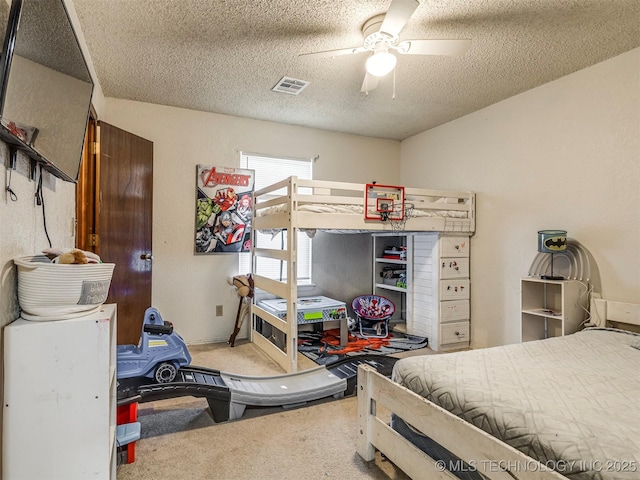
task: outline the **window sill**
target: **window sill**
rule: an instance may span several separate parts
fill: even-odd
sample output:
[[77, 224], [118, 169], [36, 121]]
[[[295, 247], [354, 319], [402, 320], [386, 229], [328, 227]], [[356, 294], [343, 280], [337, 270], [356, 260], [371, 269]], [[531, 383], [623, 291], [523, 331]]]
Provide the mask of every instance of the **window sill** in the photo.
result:
[[302, 292], [308, 292], [315, 289], [316, 288], [316, 284], [310, 283], [307, 283], [303, 284], [299, 284], [297, 288], [299, 293]]

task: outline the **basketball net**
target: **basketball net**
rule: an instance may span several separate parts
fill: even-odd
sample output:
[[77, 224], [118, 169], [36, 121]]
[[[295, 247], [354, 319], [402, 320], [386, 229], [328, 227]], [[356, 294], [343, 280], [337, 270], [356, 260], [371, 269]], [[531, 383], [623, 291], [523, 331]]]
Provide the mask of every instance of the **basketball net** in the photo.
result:
[[403, 206], [402, 204], [394, 205], [393, 210], [398, 215], [388, 215], [387, 221], [388, 221], [393, 231], [404, 231], [407, 219], [411, 218], [414, 207], [414, 205], [410, 203], [404, 203], [404, 217], [402, 217], [402, 210]]

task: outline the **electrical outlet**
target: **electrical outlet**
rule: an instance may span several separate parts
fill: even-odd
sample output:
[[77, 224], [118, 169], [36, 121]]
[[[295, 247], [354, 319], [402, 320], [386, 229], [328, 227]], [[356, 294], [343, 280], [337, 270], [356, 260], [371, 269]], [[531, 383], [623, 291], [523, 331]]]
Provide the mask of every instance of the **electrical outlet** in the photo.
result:
[[222, 316], [223, 314], [223, 305], [216, 305], [215, 311], [216, 316]]

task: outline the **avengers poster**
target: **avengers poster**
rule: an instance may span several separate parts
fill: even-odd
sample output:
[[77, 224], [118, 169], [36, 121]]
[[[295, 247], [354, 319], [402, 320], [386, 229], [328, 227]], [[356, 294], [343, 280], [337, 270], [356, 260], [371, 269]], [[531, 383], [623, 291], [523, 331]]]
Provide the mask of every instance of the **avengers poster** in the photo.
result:
[[254, 184], [254, 170], [197, 165], [197, 170], [195, 249], [196, 254], [249, 252], [251, 248], [251, 234], [252, 208]]

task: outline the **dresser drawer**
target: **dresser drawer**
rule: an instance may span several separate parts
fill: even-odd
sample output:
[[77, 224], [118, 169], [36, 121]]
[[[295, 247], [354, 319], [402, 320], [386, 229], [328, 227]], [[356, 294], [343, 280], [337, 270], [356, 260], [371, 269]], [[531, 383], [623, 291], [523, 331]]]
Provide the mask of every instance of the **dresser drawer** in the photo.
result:
[[443, 236], [440, 240], [440, 257], [469, 257], [469, 237]]
[[440, 287], [439, 296], [440, 300], [467, 300], [470, 298], [469, 291], [469, 287], [470, 283], [468, 279], [449, 279], [440, 281]]
[[441, 258], [440, 263], [440, 279], [469, 278], [469, 258], [457, 258], [453, 257], [451, 258]]
[[470, 316], [469, 300], [456, 300], [454, 301], [444, 301], [440, 302], [440, 322], [449, 322], [457, 320], [468, 320]]
[[440, 345], [446, 345], [458, 343], [469, 343], [469, 321], [464, 322], [458, 322], [443, 324], [440, 327]]

